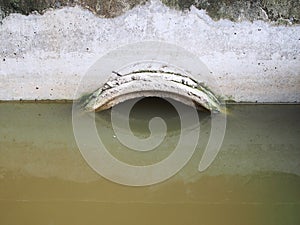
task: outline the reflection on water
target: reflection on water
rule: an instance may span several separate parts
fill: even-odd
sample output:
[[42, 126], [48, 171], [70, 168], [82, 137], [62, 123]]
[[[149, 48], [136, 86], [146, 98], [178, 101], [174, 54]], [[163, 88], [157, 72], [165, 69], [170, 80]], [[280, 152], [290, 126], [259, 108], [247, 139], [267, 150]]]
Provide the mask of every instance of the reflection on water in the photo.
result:
[[[225, 138], [220, 152], [214, 162], [206, 171], [199, 173], [197, 169], [210, 132], [210, 115], [204, 112], [199, 112], [201, 130], [200, 139], [196, 152], [190, 161], [177, 175], [162, 183], [146, 187], [135, 187], [123, 186], [106, 180], [93, 171], [83, 159], [78, 149], [73, 135], [71, 117], [72, 103], [0, 103], [0, 224], [179, 224], [300, 224], [300, 116], [300, 105], [229, 105]], [[96, 115], [97, 128], [105, 145], [112, 149], [111, 154], [123, 161], [136, 165], [145, 165], [162, 160], [172, 152], [180, 134], [180, 120], [171, 105], [157, 99], [148, 99], [138, 103], [131, 113], [131, 128], [136, 136], [143, 138], [149, 135], [148, 123], [151, 118], [157, 116], [164, 118], [168, 128], [165, 140], [157, 149], [147, 152], [133, 151], [122, 146], [115, 136], [110, 123], [110, 111], [103, 112]]]
[[[130, 115], [130, 119], [129, 121], [131, 130], [134, 135], [140, 138], [147, 138], [151, 135], [149, 128], [149, 122], [152, 118], [161, 117], [166, 124], [167, 128], [167, 132], [163, 142], [156, 148], [151, 151], [146, 152], [140, 151], [135, 151], [125, 146], [119, 141], [115, 132], [112, 128], [111, 121], [111, 111], [106, 111], [96, 114], [96, 124], [98, 133], [108, 150], [112, 149], [114, 150], [109, 152], [115, 157], [124, 162], [134, 165], [148, 165], [153, 164], [162, 160], [169, 156], [173, 151], [178, 143], [181, 132], [181, 125], [180, 118], [174, 106], [169, 102], [160, 98], [145, 98], [142, 100], [138, 101], [132, 109]], [[201, 133], [202, 141], [202, 151], [207, 143], [210, 130], [210, 120], [209, 122], [210, 113], [206, 111], [200, 112], [198, 114], [201, 124], [201, 128], [205, 133]], [[117, 121], [120, 120], [125, 121], [126, 119], [121, 106], [116, 113], [117, 117]], [[122, 133], [128, 133], [126, 127], [116, 122], [115, 123]], [[183, 113], [189, 114], [190, 107], [183, 105], [182, 108]], [[194, 129], [199, 125], [195, 124], [187, 123], [191, 127], [185, 127], [182, 129]], [[127, 104], [129, 101], [121, 104]]]

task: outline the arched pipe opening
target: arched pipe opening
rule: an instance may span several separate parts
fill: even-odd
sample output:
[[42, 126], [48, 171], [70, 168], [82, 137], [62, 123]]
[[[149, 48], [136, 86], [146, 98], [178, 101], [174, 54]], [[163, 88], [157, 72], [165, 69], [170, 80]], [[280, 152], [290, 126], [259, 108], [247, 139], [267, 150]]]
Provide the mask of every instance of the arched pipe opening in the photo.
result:
[[185, 104], [195, 106], [199, 109], [205, 109], [214, 112], [221, 112], [221, 106], [220, 102], [213, 92], [208, 89], [204, 84], [191, 78], [183, 74], [160, 71], [138, 71], [122, 75], [118, 74], [113, 78], [108, 81], [101, 87], [97, 89], [97, 90], [81, 99], [82, 105], [87, 111], [101, 111], [112, 107], [127, 100], [142, 97], [151, 97], [170, 98]]

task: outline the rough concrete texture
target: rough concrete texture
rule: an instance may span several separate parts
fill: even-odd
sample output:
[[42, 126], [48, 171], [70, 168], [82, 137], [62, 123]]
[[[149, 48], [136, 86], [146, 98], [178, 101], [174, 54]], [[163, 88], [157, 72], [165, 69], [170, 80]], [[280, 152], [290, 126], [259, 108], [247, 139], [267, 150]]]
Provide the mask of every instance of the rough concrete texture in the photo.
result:
[[221, 110], [220, 104], [217, 98], [211, 93], [194, 80], [188, 77], [178, 74], [161, 71], [143, 71], [145, 72], [125, 74], [110, 80], [105, 84], [89, 96], [88, 97], [84, 96], [82, 104], [87, 111], [99, 111], [108, 109], [124, 101], [141, 97], [156, 97], [171, 98], [188, 105], [195, 106], [193, 105], [201, 106], [209, 111], [220, 112]]
[[147, 0], [30, 0], [32, 1], [24, 0], [0, 0], [0, 7], [4, 13], [4, 16], [8, 15], [11, 13], [20, 13], [26, 15], [35, 12], [43, 14], [46, 10], [52, 8], [60, 8], [64, 6], [74, 6], [78, 5], [88, 9], [94, 13], [103, 17], [107, 17], [108, 18], [118, 16], [132, 8], [137, 5], [145, 2]]
[[227, 19], [234, 21], [239, 21], [248, 20], [252, 21], [256, 20], [275, 21], [279, 24], [285, 23], [289, 24], [296, 23], [300, 23], [300, 4], [299, 0], [232, 0], [167, 0], [163, 0], [163, 2], [170, 6], [183, 10], [188, 9], [192, 6], [194, 6], [199, 9], [205, 9], [212, 18], [218, 20], [222, 18]]
[[198, 56], [212, 72], [211, 76], [218, 81], [226, 99], [231, 99], [236, 101], [265, 102], [300, 102], [300, 26], [274, 26], [268, 23], [260, 21], [235, 23], [228, 20], [213, 21], [205, 12], [192, 6], [190, 11], [186, 12], [177, 11], [169, 8], [157, 0], [138, 6], [118, 17], [111, 19], [100, 18], [89, 11], [80, 7], [69, 7], [48, 11], [41, 15], [31, 15], [11, 14], [3, 19], [0, 29], [0, 99], [5, 100], [32, 99], [74, 99], [74, 94], [82, 76], [86, 73], [89, 67], [105, 53], [119, 46], [130, 43], [146, 40], [156, 40], [165, 41], [179, 45]]
[[[300, 4], [299, 0], [162, 0], [166, 5], [180, 10], [186, 10], [193, 6], [197, 8], [206, 10], [212, 18], [218, 20], [222, 18], [237, 21], [248, 20], [252, 21], [256, 20], [275, 21], [280, 24], [291, 24], [300, 22]], [[109, 18], [118, 16], [139, 4], [144, 4], [147, 0], [67, 0], [33, 0], [29, 1], [25, 0], [0, 0], [0, 10], [2, 7], [3, 17], [12, 13], [20, 13], [27, 15], [33, 12], [43, 13], [46, 9], [53, 8], [60, 8], [63, 6], [72, 6], [79, 5], [88, 9], [100, 16]]]

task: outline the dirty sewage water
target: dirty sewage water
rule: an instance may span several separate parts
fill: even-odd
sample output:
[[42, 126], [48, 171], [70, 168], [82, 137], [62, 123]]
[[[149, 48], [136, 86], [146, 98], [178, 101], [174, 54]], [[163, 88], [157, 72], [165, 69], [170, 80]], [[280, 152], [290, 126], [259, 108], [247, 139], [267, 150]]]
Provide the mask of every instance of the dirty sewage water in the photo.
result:
[[[208, 139], [210, 130], [210, 114], [199, 113], [201, 120], [201, 131], [199, 144], [191, 160], [179, 173], [165, 182], [145, 187], [133, 187], [120, 185], [104, 179], [90, 168], [81, 155], [76, 144], [72, 128], [72, 103], [22, 103], [8, 102], [0, 104], [0, 224], [132, 224], [255, 224], [300, 224], [300, 105], [228, 105], [227, 128], [222, 148], [211, 166], [203, 173], [198, 172], [197, 168]], [[102, 137], [105, 144], [109, 146], [113, 155], [123, 161], [134, 164], [149, 164], [161, 160], [169, 155], [179, 135], [180, 124], [176, 113], [168, 103], [149, 99], [140, 102], [134, 107], [131, 116], [132, 131], [138, 136], [147, 136], [149, 119], [154, 116], [165, 118], [168, 125], [168, 131], [165, 141], [156, 150], [149, 152], [132, 152], [121, 145], [115, 137], [110, 124], [110, 111], [97, 113], [96, 120], [98, 132], [105, 131]]]

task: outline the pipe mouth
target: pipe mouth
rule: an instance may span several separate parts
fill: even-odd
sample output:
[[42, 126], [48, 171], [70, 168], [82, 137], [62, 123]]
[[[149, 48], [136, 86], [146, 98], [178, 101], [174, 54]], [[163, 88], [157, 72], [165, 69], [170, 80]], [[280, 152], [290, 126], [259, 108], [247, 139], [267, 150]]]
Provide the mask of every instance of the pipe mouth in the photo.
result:
[[169, 72], [158, 70], [141, 70], [122, 75], [115, 72], [115, 77], [110, 79], [101, 87], [90, 94], [83, 96], [80, 100], [83, 108], [87, 111], [100, 111], [105, 110], [125, 101], [142, 97], [156, 97], [173, 99], [187, 105], [201, 109], [205, 109], [212, 112], [221, 112], [221, 106], [220, 102], [213, 92], [208, 89], [204, 84], [186, 75], [183, 75], [179, 73]]

